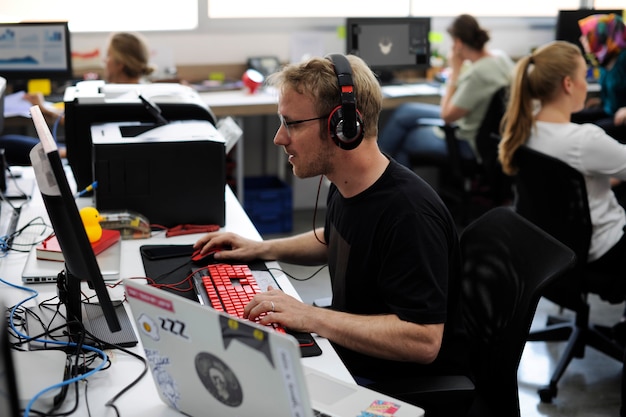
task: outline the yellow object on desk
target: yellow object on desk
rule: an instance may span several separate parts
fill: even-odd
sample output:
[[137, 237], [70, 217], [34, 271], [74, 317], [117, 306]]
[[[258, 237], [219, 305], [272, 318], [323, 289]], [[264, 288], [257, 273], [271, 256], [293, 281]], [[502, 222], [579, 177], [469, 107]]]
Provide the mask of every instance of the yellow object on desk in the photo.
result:
[[51, 95], [51, 83], [50, 79], [32, 79], [28, 81], [27, 88], [29, 94], [35, 94], [40, 93], [45, 96]]
[[102, 236], [102, 227], [100, 224], [101, 218], [99, 213], [97, 209], [93, 207], [85, 207], [80, 210], [80, 216], [81, 218], [90, 243], [98, 241]]

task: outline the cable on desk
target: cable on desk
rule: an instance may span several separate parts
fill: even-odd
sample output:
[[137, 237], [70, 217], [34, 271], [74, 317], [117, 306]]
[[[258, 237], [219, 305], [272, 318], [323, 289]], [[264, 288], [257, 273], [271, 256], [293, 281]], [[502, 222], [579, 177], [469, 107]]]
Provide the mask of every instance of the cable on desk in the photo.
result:
[[[27, 224], [15, 231], [18, 219], [19, 221], [19, 214], [16, 216], [12, 216], [11, 224], [8, 229], [13, 229], [13, 231], [3, 236], [0, 236], [0, 249], [5, 255], [10, 249], [19, 252], [29, 252], [32, 247], [40, 243], [48, 237], [52, 230], [52, 227], [45, 223], [42, 217], [38, 216], [29, 221]], [[24, 242], [16, 242], [16, 239], [22, 236], [31, 229], [35, 229], [35, 236], [31, 240]], [[37, 233], [35, 228], [42, 225], [42, 229]]]
[[0, 282], [11, 287], [32, 293], [31, 295], [12, 307], [9, 316], [9, 324], [13, 331], [20, 337], [25, 339], [42, 343], [47, 343], [71, 347], [75, 347], [79, 350], [85, 350], [97, 353], [101, 357], [102, 362], [94, 368], [85, 373], [46, 388], [37, 393], [28, 403], [24, 411], [24, 417], [28, 417], [31, 409], [40, 396], [47, 392], [73, 383], [82, 380], [86, 379], [103, 369], [106, 364], [109, 363], [109, 359], [105, 352], [96, 348], [82, 343], [82, 338], [80, 343], [32, 338], [27, 335], [20, 332], [15, 326], [13, 317], [17, 309], [21, 307], [24, 303], [37, 297], [40, 294], [34, 289], [14, 284], [0, 278]]
[[301, 282], [306, 281], [312, 278], [322, 271], [323, 269], [327, 267], [327, 265], [323, 265], [310, 275], [306, 277], [302, 278], [299, 278], [286, 272], [286, 271], [280, 268], [268, 268], [269, 271], [277, 271], [281, 272], [286, 275], [290, 278], [296, 281], [300, 281]]

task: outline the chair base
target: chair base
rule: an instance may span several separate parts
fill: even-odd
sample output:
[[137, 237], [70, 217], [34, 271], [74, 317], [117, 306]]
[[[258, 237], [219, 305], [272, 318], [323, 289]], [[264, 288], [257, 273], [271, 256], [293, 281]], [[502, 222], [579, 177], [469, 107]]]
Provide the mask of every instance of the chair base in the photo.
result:
[[538, 393], [542, 403], [551, 403], [558, 393], [557, 384], [573, 358], [583, 358], [587, 346], [591, 347], [620, 362], [624, 359], [624, 346], [612, 338], [612, 331], [610, 327], [591, 324], [584, 326], [579, 325], [572, 320], [568, 321], [559, 318], [549, 317], [547, 328], [529, 333], [528, 341], [542, 341], [546, 342], [561, 341], [567, 341], [566, 346], [555, 369], [548, 385], [539, 389]]

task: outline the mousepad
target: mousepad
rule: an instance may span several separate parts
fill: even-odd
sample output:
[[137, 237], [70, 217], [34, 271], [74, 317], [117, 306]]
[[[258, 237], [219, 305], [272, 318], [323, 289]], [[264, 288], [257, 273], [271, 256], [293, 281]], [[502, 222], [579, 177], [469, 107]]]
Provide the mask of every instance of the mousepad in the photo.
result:
[[[187, 279], [191, 274], [194, 267], [190, 259], [193, 250], [192, 245], [142, 245], [140, 249], [143, 264], [146, 277], [151, 279], [163, 290], [179, 295], [196, 302], [198, 301], [191, 279]], [[322, 351], [311, 334], [304, 332], [298, 332], [287, 329], [288, 333], [295, 337], [299, 344], [302, 356], [308, 357], [321, 355]], [[263, 260], [246, 263], [251, 270], [267, 270], [267, 266]], [[160, 256], [154, 256], [155, 250]], [[167, 252], [171, 255], [160, 255]]]

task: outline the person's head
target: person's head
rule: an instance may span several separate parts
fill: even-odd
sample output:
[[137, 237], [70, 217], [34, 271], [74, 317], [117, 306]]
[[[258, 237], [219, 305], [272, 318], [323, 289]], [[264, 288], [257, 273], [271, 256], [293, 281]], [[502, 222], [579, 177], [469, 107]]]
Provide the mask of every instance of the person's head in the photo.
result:
[[623, 20], [619, 15], [613, 14], [601, 14], [597, 15], [592, 15], [580, 20], [578, 23], [582, 33], [581, 42], [585, 48], [586, 52], [594, 55], [600, 65], [605, 65], [618, 55], [621, 51], [626, 50], [626, 32]]
[[462, 14], [455, 18], [451, 25], [447, 29], [447, 31], [455, 42], [459, 42], [476, 51], [482, 51], [486, 44], [491, 39], [488, 33], [485, 29], [481, 28], [478, 22], [473, 16], [466, 14]]
[[534, 124], [535, 102], [542, 106], [553, 103], [559, 103], [560, 110], [568, 115], [583, 108], [587, 93], [586, 70], [586, 63], [579, 48], [574, 44], [563, 41], [554, 41], [535, 50], [531, 55], [521, 58], [516, 65], [514, 80], [511, 87], [508, 105], [503, 120], [503, 134], [499, 149], [499, 156], [504, 172], [508, 174], [514, 174], [516, 170], [513, 164], [513, 156], [518, 147], [527, 142]]
[[377, 79], [365, 62], [356, 56], [348, 55], [347, 59], [351, 68], [356, 107], [361, 119], [360, 127], [363, 132], [363, 139], [355, 149], [347, 150], [337, 145], [331, 135], [332, 126], [330, 115], [341, 109], [342, 99], [338, 78], [331, 60], [327, 58], [316, 57], [300, 63], [288, 65], [280, 71], [269, 76], [266, 84], [276, 87], [279, 92], [278, 114], [284, 121], [279, 128], [274, 139], [275, 144], [284, 147], [290, 158], [294, 173], [298, 177], [305, 178], [332, 172], [333, 166], [337, 161], [335, 155], [346, 152], [356, 152], [372, 144], [376, 145], [378, 130], [378, 120], [382, 107], [382, 92]]
[[154, 69], [149, 65], [150, 53], [146, 43], [140, 35], [126, 32], [122, 32], [112, 34], [109, 40], [107, 51], [105, 73], [105, 78], [107, 82], [118, 83], [138, 83], [143, 77], [151, 74]]

